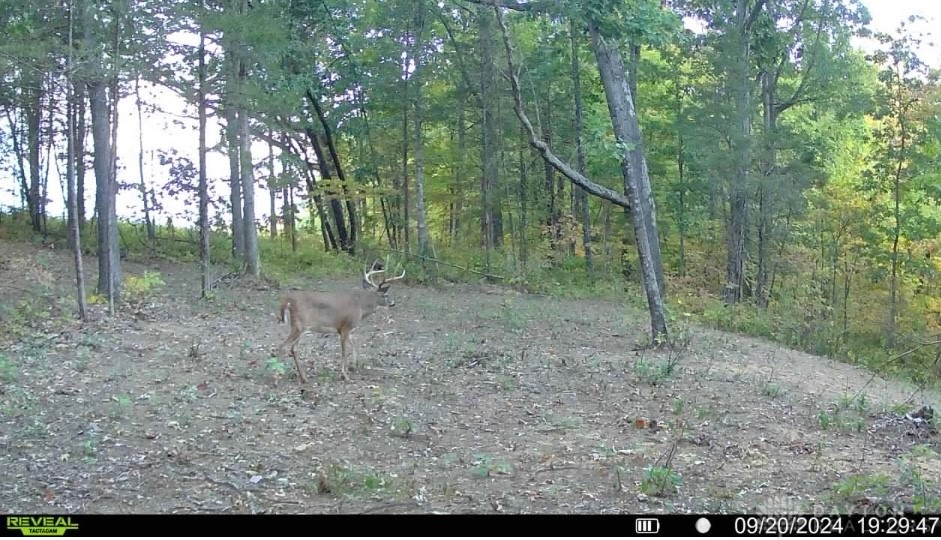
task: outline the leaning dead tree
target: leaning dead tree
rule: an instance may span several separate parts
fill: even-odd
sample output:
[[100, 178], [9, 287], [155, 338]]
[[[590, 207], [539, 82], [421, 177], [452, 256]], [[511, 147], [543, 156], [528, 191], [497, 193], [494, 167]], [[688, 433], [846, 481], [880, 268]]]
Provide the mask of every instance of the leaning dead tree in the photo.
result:
[[590, 180], [554, 154], [548, 144], [539, 137], [524, 111], [519, 82], [513, 60], [513, 51], [504, 19], [500, 8], [518, 9], [522, 11], [547, 9], [552, 3], [517, 4], [511, 1], [483, 0], [470, 0], [477, 3], [493, 6], [501, 29], [508, 65], [508, 75], [512, 88], [515, 112], [526, 131], [530, 144], [550, 164], [573, 183], [588, 192], [628, 210], [634, 230], [644, 289], [646, 294], [651, 321], [651, 330], [654, 343], [663, 343], [668, 337], [663, 296], [663, 277], [655, 215], [646, 163], [643, 153], [643, 142], [629, 86], [625, 77], [624, 63], [617, 46], [606, 39], [595, 22], [589, 16], [587, 23], [606, 96], [613, 127], [622, 155], [621, 163], [625, 194], [623, 195]]

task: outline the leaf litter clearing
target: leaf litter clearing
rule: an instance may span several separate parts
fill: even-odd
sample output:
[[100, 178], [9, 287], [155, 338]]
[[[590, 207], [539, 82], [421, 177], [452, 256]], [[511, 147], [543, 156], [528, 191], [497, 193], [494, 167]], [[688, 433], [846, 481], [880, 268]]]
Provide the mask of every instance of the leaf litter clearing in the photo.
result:
[[[644, 314], [617, 302], [544, 298], [488, 287], [458, 285], [436, 288], [396, 283], [394, 308], [380, 308], [353, 333], [361, 361], [346, 383], [339, 378], [340, 346], [338, 335], [306, 334], [297, 349], [309, 381], [300, 385], [291, 359], [272, 356], [290, 328], [277, 322], [278, 290], [265, 282], [224, 282], [210, 300], [198, 300], [198, 276], [192, 267], [160, 262], [145, 266], [127, 261], [126, 274], [159, 271], [164, 284], [154, 295], [109, 319], [98, 305], [84, 328], [70, 319], [74, 292], [69, 254], [1, 241], [4, 320], [29, 308], [35, 311], [0, 359], [0, 502], [9, 512], [52, 513], [619, 513], [857, 511], [880, 505], [938, 511], [941, 443], [930, 423], [904, 416], [924, 404], [938, 404], [937, 394], [879, 378], [859, 368], [744, 337], [695, 328], [683, 352], [638, 349], [648, 330]], [[347, 280], [290, 284], [303, 289], [357, 287], [356, 275]], [[89, 259], [87, 282], [94, 285], [94, 258]]]

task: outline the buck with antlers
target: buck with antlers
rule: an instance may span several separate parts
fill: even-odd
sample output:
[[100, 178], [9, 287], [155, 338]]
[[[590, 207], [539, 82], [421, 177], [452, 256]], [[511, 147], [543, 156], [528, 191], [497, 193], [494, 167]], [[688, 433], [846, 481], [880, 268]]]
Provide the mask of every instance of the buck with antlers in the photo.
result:
[[351, 333], [361, 322], [375, 311], [378, 306], [392, 307], [396, 302], [387, 294], [391, 283], [405, 277], [405, 270], [399, 276], [389, 279], [385, 279], [377, 285], [373, 280], [374, 275], [385, 272], [384, 268], [377, 269], [378, 259], [369, 270], [364, 269], [362, 286], [366, 290], [333, 293], [297, 291], [282, 295], [279, 322], [285, 322], [285, 313], [290, 312], [291, 331], [279, 348], [279, 352], [283, 354], [288, 344], [302, 383], [307, 382], [299, 363], [295, 348], [302, 335], [308, 330], [325, 333], [339, 333], [341, 340], [341, 372], [344, 380], [349, 380], [347, 369], [347, 351], [352, 348], [353, 364], [358, 365], [356, 347], [351, 340]]

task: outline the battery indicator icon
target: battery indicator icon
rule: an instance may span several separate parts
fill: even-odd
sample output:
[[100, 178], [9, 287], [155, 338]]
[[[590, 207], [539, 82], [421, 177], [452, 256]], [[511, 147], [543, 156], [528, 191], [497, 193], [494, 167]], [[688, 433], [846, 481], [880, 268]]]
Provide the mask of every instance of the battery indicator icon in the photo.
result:
[[655, 534], [659, 532], [659, 522], [657, 518], [637, 518], [635, 522], [635, 532], [638, 534]]

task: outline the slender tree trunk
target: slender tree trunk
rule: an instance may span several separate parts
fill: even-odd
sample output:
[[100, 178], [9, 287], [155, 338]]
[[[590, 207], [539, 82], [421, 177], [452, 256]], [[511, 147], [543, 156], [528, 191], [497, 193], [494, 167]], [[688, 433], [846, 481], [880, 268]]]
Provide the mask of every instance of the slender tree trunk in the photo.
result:
[[67, 115], [68, 121], [66, 137], [67, 151], [67, 191], [66, 200], [68, 207], [69, 242], [72, 248], [75, 271], [78, 315], [79, 319], [84, 322], [87, 318], [86, 299], [79, 219], [78, 199], [76, 187], [75, 130], [76, 110], [74, 84], [72, 78], [74, 46], [74, 35], [73, 2], [69, 0], [68, 51], [67, 75], [68, 80], [66, 86], [68, 94], [67, 99]]
[[309, 101], [313, 106], [320, 122], [324, 130], [324, 139], [331, 157], [337, 177], [342, 187], [346, 202], [346, 207], [349, 217], [349, 234], [343, 246], [344, 251], [352, 255], [355, 251], [356, 238], [358, 227], [355, 206], [349, 194], [347, 179], [345, 175], [333, 135], [333, 131], [316, 96], [308, 89], [306, 93]]
[[520, 257], [524, 273], [527, 269], [528, 257], [528, 247], [527, 234], [529, 203], [529, 187], [528, 172], [526, 164], [526, 151], [528, 147], [525, 129], [521, 127], [521, 137], [519, 149], [519, 171], [520, 177], [519, 190], [520, 212]]
[[[240, 151], [241, 181], [244, 201], [243, 218], [245, 249], [245, 257], [247, 265], [247, 271], [254, 277], [260, 276], [260, 260], [258, 244], [258, 232], [255, 219], [254, 175], [251, 148], [251, 133], [247, 109], [243, 106], [239, 108], [240, 144]], [[242, 61], [239, 70], [239, 76], [241, 80], [240, 87], [244, 87], [243, 82], [247, 78], [246, 67]], [[247, 0], [243, 0], [243, 10], [247, 11]]]
[[41, 142], [42, 100], [43, 94], [41, 76], [37, 74], [30, 74], [25, 81], [25, 91], [27, 104], [25, 110], [27, 133], [27, 149], [29, 168], [29, 194], [27, 198], [31, 224], [34, 231], [41, 232], [42, 228], [42, 206], [41, 173]]
[[494, 110], [494, 103], [497, 98], [494, 88], [495, 76], [493, 41], [493, 15], [489, 8], [480, 5], [477, 12], [481, 61], [481, 79], [480, 94], [483, 111], [481, 134], [482, 138], [482, 164], [483, 168], [481, 180], [482, 208], [482, 225], [488, 272], [491, 264], [491, 251], [502, 246], [502, 219], [497, 214], [501, 211], [496, 187], [499, 182], [498, 178], [496, 121]]
[[465, 114], [467, 95], [466, 87], [462, 84], [459, 93], [458, 100], [457, 123], [457, 162], [455, 168], [455, 206], [453, 228], [455, 237], [459, 234], [462, 222], [461, 218], [464, 208], [464, 195], [466, 183], [466, 152], [467, 148], [466, 139], [466, 129]]
[[[550, 250], [550, 257], [553, 262], [557, 262], [558, 248], [558, 232], [559, 224], [557, 221], [557, 212], [556, 208], [557, 204], [554, 187], [555, 183], [555, 169], [547, 159], [544, 163], [544, 188], [546, 199], [546, 228], [549, 240]], [[545, 120], [544, 131], [544, 139], [547, 145], [551, 146], [553, 138], [551, 107], [551, 100], [547, 97], [544, 116]]]
[[228, 65], [226, 84], [226, 96], [224, 102], [225, 132], [230, 170], [229, 182], [230, 186], [230, 200], [232, 219], [231, 225], [232, 235], [232, 254], [238, 260], [244, 259], [245, 251], [245, 236], [242, 212], [242, 193], [240, 163], [241, 163], [239, 137], [240, 131], [238, 113], [237, 79], [238, 75], [237, 62], [234, 51], [226, 51], [225, 55]]
[[268, 160], [269, 176], [267, 186], [269, 194], [270, 203], [269, 216], [269, 231], [271, 239], [276, 239], [278, 235], [278, 225], [277, 198], [278, 188], [276, 184], [276, 178], [274, 166], [274, 158], [273, 145], [269, 142], [268, 146], [269, 152]]
[[289, 186], [282, 189], [282, 193], [283, 205], [282, 210], [285, 227], [290, 238], [292, 248], [292, 252], [296, 252], [296, 226], [294, 218], [294, 204], [293, 187]]
[[[210, 292], [211, 287], [210, 276], [210, 254], [209, 203], [207, 165], [207, 71], [205, 60], [205, 48], [206, 34], [201, 22], [200, 24], [200, 34], [198, 66], [199, 87], [198, 91], [199, 123], [199, 184], [198, 188], [199, 210], [201, 297], [206, 298]], [[204, 0], [199, 0], [199, 10], [201, 14], [205, 13]]]
[[410, 228], [409, 205], [409, 176], [408, 172], [409, 148], [409, 140], [410, 140], [408, 119], [409, 103], [409, 80], [410, 78], [408, 70], [410, 59], [408, 55], [408, 48], [406, 44], [403, 61], [402, 78], [402, 187], [401, 197], [403, 202], [400, 208], [403, 223], [402, 228], [404, 235], [404, 248], [406, 253], [410, 253]]
[[137, 115], [138, 115], [139, 153], [138, 160], [140, 181], [139, 188], [141, 192], [147, 237], [150, 243], [151, 250], [156, 251], [156, 237], [155, 224], [150, 214], [150, 207], [148, 197], [148, 191], [144, 169], [144, 155], [143, 134], [144, 128], [142, 114], [142, 106], [139, 83], [140, 79], [139, 74], [135, 81], [135, 91]]
[[[331, 191], [328, 193], [330, 209], [337, 232], [338, 238], [332, 238], [332, 245], [339, 239], [339, 245], [334, 245], [334, 249], [346, 249], [350, 245], [343, 208], [337, 197], [337, 193]], [[323, 149], [318, 136], [309, 128], [305, 130], [313, 148], [318, 161], [318, 167], [323, 179], [328, 180], [333, 178], [333, 174], [326, 159]], [[314, 187], [312, 183], [309, 187], [312, 193], [314, 192]], [[318, 207], [323, 203], [318, 202]]]
[[423, 3], [419, 1], [412, 58], [414, 63], [413, 77], [413, 99], [415, 139], [414, 159], [415, 163], [416, 211], [417, 233], [420, 255], [425, 256], [429, 253], [429, 241], [426, 218], [424, 184], [425, 184], [423, 150], [424, 151], [421, 82], [420, 76], [421, 64], [421, 35], [424, 23], [424, 8]]
[[899, 245], [901, 234], [901, 213], [900, 209], [902, 173], [906, 154], [907, 132], [904, 119], [900, 117], [899, 157], [892, 184], [893, 208], [893, 239], [891, 256], [890, 307], [890, 315], [888, 323], [886, 344], [888, 349], [895, 348], [897, 340], [898, 296], [898, 281], [900, 263], [899, 254]]
[[80, 230], [84, 229], [86, 221], [85, 190], [85, 154], [87, 133], [86, 112], [86, 90], [84, 84], [73, 84], [75, 101], [76, 130], [73, 143], [75, 147], [74, 157], [75, 163], [78, 222]]
[[[573, 96], [575, 107], [574, 129], [576, 149], [576, 165], [578, 172], [584, 175], [586, 171], [586, 161], [583, 143], [583, 108], [580, 79], [580, 64], [578, 56], [578, 46], [575, 21], [571, 21], [570, 26], [572, 66]], [[590, 282], [594, 280], [593, 260], [591, 234], [590, 211], [586, 192], [582, 189], [573, 186], [572, 191], [575, 198], [575, 210], [580, 219], [582, 226], [582, 237], [585, 254], [586, 270]]]

